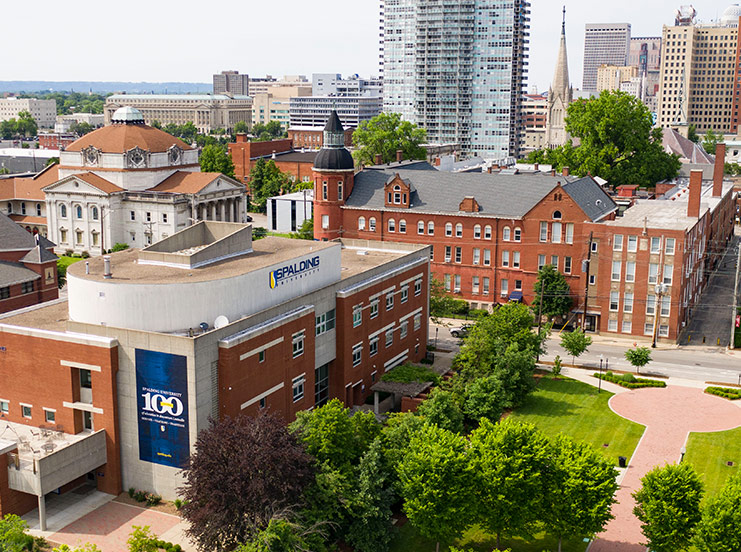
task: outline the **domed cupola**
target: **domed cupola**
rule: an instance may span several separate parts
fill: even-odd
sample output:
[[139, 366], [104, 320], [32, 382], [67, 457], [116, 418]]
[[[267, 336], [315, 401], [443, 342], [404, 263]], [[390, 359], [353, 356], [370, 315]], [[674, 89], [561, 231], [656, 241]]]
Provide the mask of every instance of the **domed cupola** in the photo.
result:
[[314, 165], [314, 169], [323, 170], [354, 170], [354, 162], [352, 156], [349, 151], [345, 148], [344, 143], [345, 132], [338, 116], [337, 112], [333, 109], [324, 129], [323, 145], [320, 151], [315, 158]]
[[145, 120], [143, 114], [137, 109], [129, 106], [125, 106], [117, 109], [113, 114], [111, 118], [111, 124], [145, 125]]

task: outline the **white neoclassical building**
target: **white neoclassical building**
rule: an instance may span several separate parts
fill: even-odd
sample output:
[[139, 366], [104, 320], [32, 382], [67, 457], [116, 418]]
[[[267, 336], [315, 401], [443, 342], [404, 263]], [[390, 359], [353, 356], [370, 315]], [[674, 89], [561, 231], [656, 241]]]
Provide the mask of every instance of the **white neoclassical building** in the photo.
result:
[[220, 173], [202, 173], [198, 161], [198, 150], [161, 130], [145, 125], [141, 112], [130, 107], [122, 107], [113, 115], [112, 124], [85, 135], [59, 154], [58, 181], [45, 187], [49, 239], [57, 244], [56, 251], [61, 253], [70, 250], [98, 255], [120, 243], [139, 248], [160, 240], [200, 220], [243, 222], [245, 215], [245, 186], [237, 181]]

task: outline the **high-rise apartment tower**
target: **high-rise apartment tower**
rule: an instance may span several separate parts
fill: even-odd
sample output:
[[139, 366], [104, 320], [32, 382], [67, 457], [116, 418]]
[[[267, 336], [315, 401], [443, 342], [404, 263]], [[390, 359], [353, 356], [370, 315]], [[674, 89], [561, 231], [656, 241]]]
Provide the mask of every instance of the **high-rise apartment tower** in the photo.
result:
[[598, 23], [585, 25], [585, 37], [582, 90], [597, 91], [597, 70], [602, 65], [626, 66], [630, 49], [631, 31], [631, 25], [627, 23]]
[[213, 94], [249, 95], [249, 76], [245, 74], [241, 74], [236, 71], [223, 71], [219, 74], [213, 74]]

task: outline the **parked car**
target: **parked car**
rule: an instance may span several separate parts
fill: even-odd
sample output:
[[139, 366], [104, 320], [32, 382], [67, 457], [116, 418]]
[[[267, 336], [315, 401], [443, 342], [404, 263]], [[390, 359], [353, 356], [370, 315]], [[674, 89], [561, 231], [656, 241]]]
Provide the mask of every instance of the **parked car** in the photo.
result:
[[245, 218], [246, 222], [252, 222], [253, 220], [253, 219], [250, 215], [246, 215]]
[[463, 338], [467, 336], [473, 324], [462, 324], [464, 325], [450, 327], [449, 330], [451, 335], [456, 338]]

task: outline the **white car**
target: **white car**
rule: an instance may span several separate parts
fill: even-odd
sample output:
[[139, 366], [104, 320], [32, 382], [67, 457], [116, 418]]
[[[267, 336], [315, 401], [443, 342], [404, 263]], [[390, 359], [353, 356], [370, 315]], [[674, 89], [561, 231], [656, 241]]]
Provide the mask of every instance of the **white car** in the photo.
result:
[[467, 336], [473, 324], [464, 324], [460, 326], [454, 326], [449, 328], [450, 335], [456, 338], [463, 338]]

